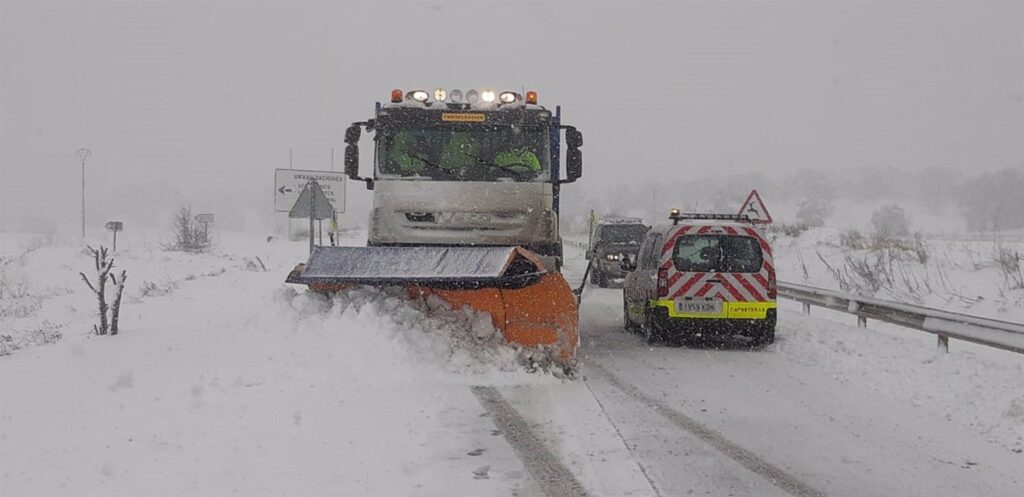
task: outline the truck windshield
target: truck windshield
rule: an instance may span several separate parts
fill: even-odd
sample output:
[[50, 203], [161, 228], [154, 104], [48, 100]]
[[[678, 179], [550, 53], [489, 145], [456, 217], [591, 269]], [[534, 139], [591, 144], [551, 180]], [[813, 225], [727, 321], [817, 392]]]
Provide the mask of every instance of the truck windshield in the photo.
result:
[[687, 272], [711, 272], [752, 273], [760, 271], [763, 261], [763, 256], [759, 243], [752, 237], [728, 235], [686, 235], [680, 237], [675, 247], [673, 261], [677, 270]]
[[648, 229], [647, 226], [641, 225], [625, 224], [619, 225], [609, 224], [602, 227], [600, 231], [599, 241], [603, 243], [616, 244], [628, 244], [637, 245], [646, 233]]
[[379, 175], [450, 181], [545, 181], [550, 179], [548, 129], [541, 127], [506, 126], [494, 126], [410, 128], [382, 128], [377, 133], [377, 159]]

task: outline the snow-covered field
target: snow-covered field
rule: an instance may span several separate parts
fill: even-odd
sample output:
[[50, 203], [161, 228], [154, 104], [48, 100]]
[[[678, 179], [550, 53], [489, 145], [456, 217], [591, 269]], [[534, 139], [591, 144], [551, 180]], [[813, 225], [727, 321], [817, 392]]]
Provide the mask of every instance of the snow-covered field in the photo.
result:
[[837, 289], [888, 300], [918, 304], [945, 310], [1017, 322], [1024, 321], [1024, 241], [1016, 234], [928, 235], [875, 245], [868, 233], [861, 231], [862, 240], [851, 240], [851, 231], [831, 228], [815, 228], [794, 237], [779, 234], [774, 241], [777, 266], [782, 280], [825, 288]]
[[[18, 349], [0, 361], [0, 495], [280, 495], [284, 494], [417, 495], [502, 494], [524, 486], [523, 468], [507, 446], [502, 445], [467, 384], [559, 384], [552, 376], [524, 372], [510, 347], [481, 345], [468, 339], [475, 317], [454, 311], [430, 313], [382, 293], [363, 290], [330, 301], [284, 286], [283, 277], [304, 255], [304, 244], [241, 235], [224, 237], [210, 255], [161, 251], [156, 240], [121, 241], [115, 264], [129, 271], [120, 336], [90, 336], [96, 303], [76, 273], [92, 262], [77, 243], [10, 236], [4, 240], [4, 279], [25, 292], [5, 299], [0, 331]], [[37, 329], [55, 329], [64, 337], [50, 345], [33, 346]]]
[[[610, 405], [606, 383], [561, 379], [521, 367], [512, 348], [478, 337], [486, 320], [470, 313], [434, 308], [430, 302], [409, 302], [382, 291], [359, 290], [331, 299], [310, 295], [282, 283], [286, 272], [306, 255], [306, 244], [248, 234], [223, 234], [210, 254], [187, 254], [162, 250], [159, 237], [121, 238], [115, 263], [129, 272], [120, 336], [91, 336], [96, 301], [76, 273], [89, 270], [91, 259], [76, 240], [0, 233], [0, 273], [5, 291], [0, 301], [0, 330], [5, 356], [0, 356], [0, 495], [541, 495], [537, 481], [470, 387], [494, 385], [592, 495], [655, 495], [655, 489], [732, 489], [736, 481], [760, 481], [758, 476], [716, 481], [730, 466], [713, 464], [715, 471], [671, 471], [695, 449], [665, 445], [663, 453], [646, 447], [677, 439], [629, 424], [653, 415], [644, 405]], [[620, 290], [589, 288], [584, 295], [582, 377], [598, 378], [588, 364], [630, 379], [657, 378], [674, 386], [653, 395], [682, 410], [698, 401], [740, 402], [729, 411], [776, 413], [790, 425], [826, 430], [856, 446], [834, 448], [864, 454], [897, 445], [904, 454], [941, 449], [929, 444], [909, 446], [882, 431], [851, 432], [928, 418], [929, 426], [906, 436], [930, 436], [938, 428], [951, 430], [939, 457], [959, 440], [970, 449], [957, 464], [982, 464], [1003, 476], [1024, 470], [1024, 360], [1016, 355], [955, 342], [949, 355], [937, 352], [932, 335], [876, 324], [862, 331], [847, 314], [800, 316], [797, 305], [783, 302], [778, 343], [753, 355], [726, 350], [646, 349], [620, 329]], [[784, 433], [765, 441], [721, 423], [727, 418], [703, 418], [703, 410], [691, 415], [752, 450], [767, 442], [764, 456], [814, 485], [844, 494], [875, 469], [873, 457], [837, 462], [808, 453], [791, 461], [794, 440]], [[689, 374], [705, 369], [754, 372], [761, 394], [729, 400], [732, 373], [680, 390], [667, 371]], [[801, 282], [798, 251], [830, 251], [828, 234], [811, 232], [778, 244], [780, 279]], [[946, 466], [922, 463], [901, 485]], [[573, 283], [582, 274], [582, 259], [571, 259], [566, 270]], [[830, 285], [823, 266], [810, 270], [813, 284]], [[804, 404], [802, 419], [773, 403]], [[872, 402], [837, 419], [843, 403]], [[737, 493], [759, 496], [765, 487], [759, 482]], [[774, 402], [764, 388], [786, 388]], [[352, 233], [345, 243], [360, 244], [363, 234]], [[895, 411], [912, 413], [880, 423]], [[982, 272], [977, 281], [999, 286]], [[999, 475], [991, 489], [1007, 488]]]

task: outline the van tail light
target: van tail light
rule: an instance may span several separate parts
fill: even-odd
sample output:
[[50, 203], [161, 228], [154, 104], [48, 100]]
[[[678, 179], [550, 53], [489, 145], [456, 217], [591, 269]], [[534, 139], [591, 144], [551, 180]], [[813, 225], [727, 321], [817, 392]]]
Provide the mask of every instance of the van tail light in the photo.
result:
[[667, 269], [662, 268], [657, 271], [657, 293], [658, 297], [668, 297], [667, 274]]
[[774, 268], [769, 268], [768, 275], [768, 298], [773, 299], [777, 299], [777, 295], [776, 274]]

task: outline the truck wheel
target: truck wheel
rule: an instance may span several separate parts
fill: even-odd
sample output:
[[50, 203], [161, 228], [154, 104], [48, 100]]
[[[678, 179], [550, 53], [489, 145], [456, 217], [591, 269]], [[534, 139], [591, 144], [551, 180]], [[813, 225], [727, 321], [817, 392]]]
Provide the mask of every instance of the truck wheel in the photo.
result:
[[608, 286], [608, 279], [607, 275], [602, 272], [598, 274], [598, 281], [597, 283], [600, 288], [607, 288]]
[[599, 269], [598, 264], [595, 259], [591, 264], [590, 281], [591, 284], [599, 284], [600, 279], [599, 274]]

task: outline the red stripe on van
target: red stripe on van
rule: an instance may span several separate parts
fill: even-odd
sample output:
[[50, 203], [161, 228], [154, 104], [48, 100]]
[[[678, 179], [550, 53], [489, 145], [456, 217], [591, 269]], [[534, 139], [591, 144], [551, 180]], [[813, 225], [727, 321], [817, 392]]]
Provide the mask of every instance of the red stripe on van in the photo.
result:
[[702, 297], [715, 286], [714, 285], [713, 283], [706, 283], [695, 293], [694, 297]]
[[668, 239], [664, 244], [661, 252], [663, 256], [673, 248], [678, 238], [686, 233], [692, 226], [682, 226], [675, 231]]
[[[746, 277], [746, 275], [741, 274], [737, 274], [732, 276], [753, 296], [756, 301], [764, 301], [766, 300], [761, 292], [752, 284], [750, 282]], [[767, 287], [766, 285], [762, 288], [767, 292]]]
[[745, 296], [734, 287], [728, 280], [726, 273], [718, 273], [720, 284], [737, 300], [735, 301], [744, 302], [748, 300], [746, 296]]
[[[697, 273], [683, 284], [674, 296], [678, 296], [682, 297], [686, 295], [696, 283], [703, 280], [705, 273]], [[682, 273], [676, 273], [681, 275]]]

